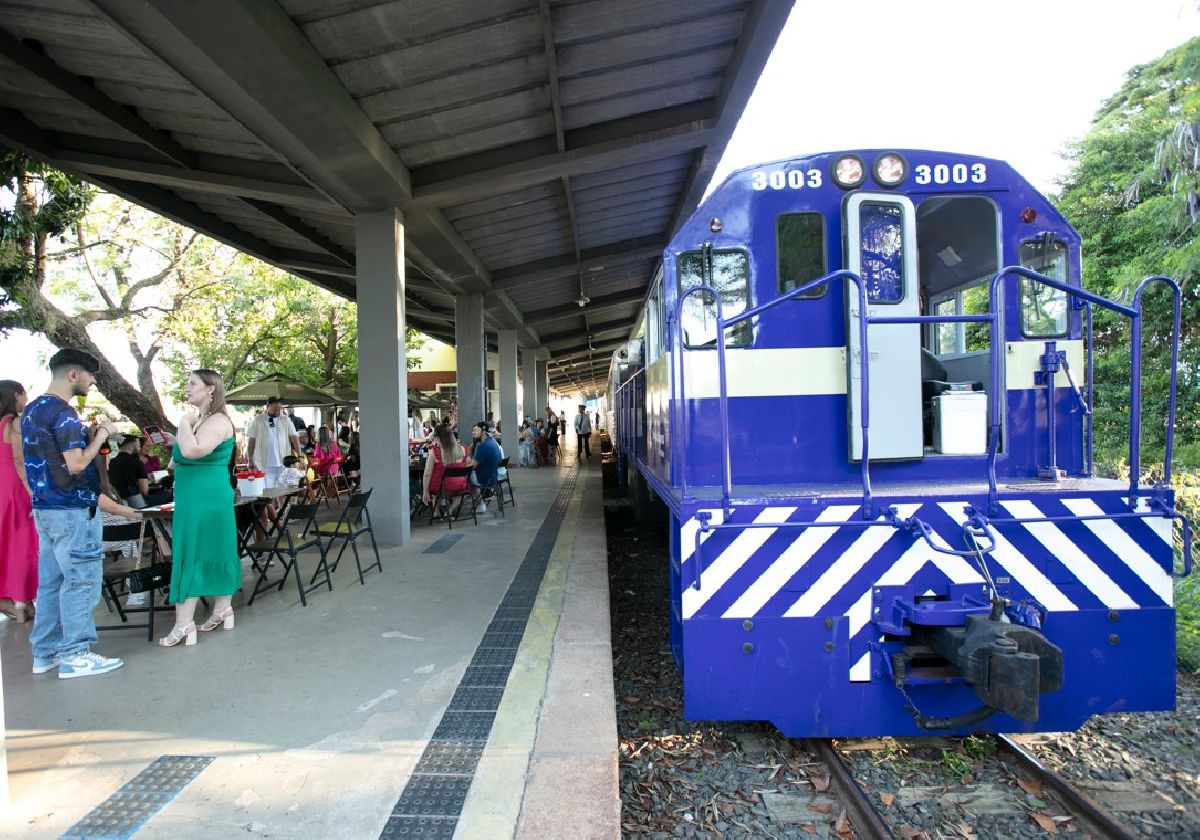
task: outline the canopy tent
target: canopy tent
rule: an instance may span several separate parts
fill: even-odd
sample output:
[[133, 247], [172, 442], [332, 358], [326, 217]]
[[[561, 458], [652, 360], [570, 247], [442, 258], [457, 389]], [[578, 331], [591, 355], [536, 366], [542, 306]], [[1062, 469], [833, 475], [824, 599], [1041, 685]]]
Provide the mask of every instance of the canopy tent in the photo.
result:
[[263, 405], [271, 398], [278, 398], [291, 405], [298, 406], [333, 406], [341, 403], [336, 397], [322, 389], [307, 385], [292, 379], [278, 372], [230, 390], [226, 395], [226, 402], [233, 405]]
[[358, 402], [358, 393], [356, 389], [341, 384], [335, 380], [332, 379], [321, 386], [321, 390], [331, 395], [337, 400], [339, 405], [356, 405]]
[[427, 395], [418, 390], [412, 389], [408, 391], [408, 405], [410, 409], [414, 408], [421, 409], [434, 409], [446, 411], [450, 410], [450, 405], [448, 401], [440, 400]]

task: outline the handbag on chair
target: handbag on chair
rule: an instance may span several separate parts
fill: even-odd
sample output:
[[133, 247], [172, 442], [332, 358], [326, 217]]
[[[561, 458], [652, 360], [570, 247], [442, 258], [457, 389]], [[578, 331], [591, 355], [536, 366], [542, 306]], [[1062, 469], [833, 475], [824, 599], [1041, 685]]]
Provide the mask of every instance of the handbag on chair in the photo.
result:
[[146, 592], [169, 585], [171, 578], [171, 562], [156, 562], [145, 568], [135, 569], [128, 574], [127, 585], [130, 593], [139, 593]]

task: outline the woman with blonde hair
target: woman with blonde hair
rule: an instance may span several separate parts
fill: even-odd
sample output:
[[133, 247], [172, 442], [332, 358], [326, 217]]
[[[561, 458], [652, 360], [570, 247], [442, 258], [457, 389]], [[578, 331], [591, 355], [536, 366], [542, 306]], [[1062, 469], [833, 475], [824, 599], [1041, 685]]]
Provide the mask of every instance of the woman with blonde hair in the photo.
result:
[[443, 475], [445, 467], [466, 467], [467, 452], [457, 439], [449, 425], [440, 425], [436, 432], [437, 442], [431, 446], [425, 464], [422, 499], [426, 505], [432, 505], [433, 495], [440, 492], [444, 485], [445, 490], [452, 493], [466, 491], [469, 479], [465, 476], [446, 478]]
[[[241, 584], [241, 567], [237, 548], [233, 493], [228, 469], [234, 445], [234, 426], [225, 411], [225, 389], [220, 373], [206, 369], [191, 371], [185, 393], [190, 408], [179, 421], [177, 436], [172, 438], [175, 465], [172, 574], [169, 599], [175, 604], [175, 624], [171, 632], [157, 642], [164, 647], [195, 644], [197, 630], [233, 629], [234, 615], [230, 600]], [[193, 620], [198, 597], [214, 597], [213, 613], [198, 629]]]

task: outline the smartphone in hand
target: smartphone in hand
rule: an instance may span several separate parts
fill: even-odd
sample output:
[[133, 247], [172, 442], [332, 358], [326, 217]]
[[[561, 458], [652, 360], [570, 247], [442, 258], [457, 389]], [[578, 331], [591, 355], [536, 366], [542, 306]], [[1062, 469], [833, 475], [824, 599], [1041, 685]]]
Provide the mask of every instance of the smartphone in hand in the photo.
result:
[[160, 427], [156, 425], [147, 425], [143, 430], [150, 441], [156, 445], [165, 445], [167, 440]]

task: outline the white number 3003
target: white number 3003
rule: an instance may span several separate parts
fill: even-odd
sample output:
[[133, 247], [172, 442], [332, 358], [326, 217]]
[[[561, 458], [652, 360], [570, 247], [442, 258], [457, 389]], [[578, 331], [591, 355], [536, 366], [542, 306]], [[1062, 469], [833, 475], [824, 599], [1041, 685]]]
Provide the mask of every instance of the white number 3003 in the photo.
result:
[[775, 190], [813, 188], [818, 188], [822, 186], [822, 174], [820, 170], [775, 170], [767, 172], [760, 170], [754, 172], [752, 176], [752, 186], [754, 190], [764, 190], [769, 187]]
[[969, 182], [978, 184], [987, 182], [987, 171], [985, 163], [975, 163], [970, 165], [960, 163], [956, 164], [917, 165], [914, 169], [914, 182], [920, 185], [934, 184], [964, 184]]

